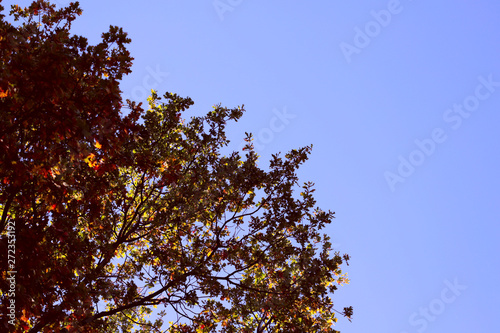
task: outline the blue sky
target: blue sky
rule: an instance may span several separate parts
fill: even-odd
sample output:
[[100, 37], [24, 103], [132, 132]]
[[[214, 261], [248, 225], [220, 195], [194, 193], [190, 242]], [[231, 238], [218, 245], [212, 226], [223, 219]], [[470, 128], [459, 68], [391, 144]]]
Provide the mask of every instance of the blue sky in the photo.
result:
[[[232, 149], [239, 149], [245, 131], [254, 133], [263, 166], [272, 154], [313, 143], [313, 153], [300, 172], [303, 181], [315, 181], [318, 206], [336, 211], [335, 223], [326, 229], [339, 251], [349, 253], [352, 259], [347, 270], [352, 283], [337, 292], [333, 299], [338, 309], [350, 305], [354, 307], [353, 322], [340, 319], [337, 328], [344, 332], [490, 332], [497, 326], [500, 267], [499, 253], [500, 189], [499, 127], [500, 123], [500, 19], [500, 2], [490, 0], [462, 1], [385, 0], [381, 1], [264, 1], [260, 0], [146, 1], [80, 1], [84, 12], [74, 25], [74, 33], [85, 35], [94, 45], [110, 25], [122, 26], [132, 39], [133, 73], [124, 79], [122, 87], [125, 96], [143, 102], [151, 88], [191, 97], [195, 104], [186, 116], [204, 114], [216, 103], [231, 107], [244, 104], [247, 111], [242, 120], [228, 128]], [[17, 1], [3, 1], [5, 7]], [[31, 1], [18, 1], [23, 6]]]

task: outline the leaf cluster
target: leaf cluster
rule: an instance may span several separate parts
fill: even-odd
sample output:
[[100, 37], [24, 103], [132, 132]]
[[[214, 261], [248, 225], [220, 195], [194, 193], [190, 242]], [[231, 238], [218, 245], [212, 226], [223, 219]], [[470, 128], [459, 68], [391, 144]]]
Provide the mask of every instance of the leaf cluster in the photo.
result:
[[[299, 184], [297, 168], [307, 160], [311, 146], [293, 150], [284, 156], [274, 155], [267, 170], [258, 167], [251, 134], [247, 134], [245, 151], [224, 155], [220, 152], [229, 143], [224, 128], [229, 121], [237, 121], [244, 113], [244, 107], [228, 108], [216, 105], [205, 116], [183, 119], [181, 114], [193, 104], [193, 100], [168, 92], [161, 97], [153, 90], [146, 110], [132, 101], [122, 102], [119, 80], [130, 71], [132, 59], [125, 47], [130, 41], [120, 28], [111, 27], [97, 46], [90, 46], [83, 37], [69, 35], [70, 24], [81, 11], [77, 2], [59, 10], [45, 1], [37, 0], [28, 8], [12, 7], [11, 15], [25, 23], [15, 26], [0, 18], [0, 128], [0, 178], [1, 252], [7, 253], [7, 225], [15, 225], [16, 247], [16, 331], [21, 332], [160, 332], [163, 326], [162, 315], [175, 314], [178, 321], [170, 323], [169, 332], [335, 332], [332, 326], [337, 320], [331, 297], [337, 286], [348, 282], [340, 267], [349, 257], [333, 251], [329, 238], [321, 230], [334, 219], [334, 213], [316, 208], [313, 183]], [[2, 256], [1, 290], [8, 290], [6, 257]], [[0, 311], [7, 314], [8, 294], [2, 291]], [[163, 308], [155, 320], [151, 319], [155, 307]], [[353, 309], [345, 307], [343, 314], [350, 318]], [[5, 317], [0, 325], [11, 329]]]

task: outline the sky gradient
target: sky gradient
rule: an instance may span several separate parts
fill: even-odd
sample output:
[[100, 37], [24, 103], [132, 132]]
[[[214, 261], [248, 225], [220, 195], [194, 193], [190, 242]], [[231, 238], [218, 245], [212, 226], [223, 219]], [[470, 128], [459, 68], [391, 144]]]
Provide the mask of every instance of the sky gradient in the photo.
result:
[[[500, 178], [497, 173], [500, 168], [500, 37], [500, 2], [491, 0], [455, 1], [392, 0], [388, 1], [264, 1], [260, 0], [146, 1], [80, 1], [84, 14], [74, 23], [73, 32], [89, 38], [94, 45], [111, 24], [123, 27], [132, 40], [129, 49], [135, 59], [131, 74], [122, 81], [124, 97], [143, 102], [152, 88], [162, 94], [168, 91], [191, 97], [196, 103], [185, 116], [206, 114], [215, 103], [230, 107], [245, 104], [246, 113], [239, 122], [228, 124], [230, 149], [240, 149], [245, 130], [254, 134], [261, 165], [266, 166], [271, 154], [313, 144], [312, 156], [299, 172], [301, 180], [315, 182], [318, 207], [336, 212], [335, 223], [326, 228], [337, 250], [351, 255], [350, 266], [346, 267], [351, 283], [339, 289], [333, 298], [337, 309], [352, 305], [355, 312], [352, 323], [340, 318], [336, 328], [344, 333], [373, 332], [401, 333], [426, 332], [493, 332], [500, 310], [500, 258]], [[6, 9], [14, 2], [26, 7], [31, 1], [2, 1]], [[59, 0], [54, 2], [62, 6], [70, 1]]]

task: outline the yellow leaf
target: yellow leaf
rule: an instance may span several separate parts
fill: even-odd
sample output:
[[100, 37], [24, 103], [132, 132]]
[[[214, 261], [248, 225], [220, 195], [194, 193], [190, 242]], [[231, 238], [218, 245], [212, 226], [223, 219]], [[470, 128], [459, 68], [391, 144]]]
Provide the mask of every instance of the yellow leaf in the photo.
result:
[[97, 149], [101, 149], [102, 147], [102, 145], [97, 141], [96, 140], [95, 146]]
[[85, 162], [90, 166], [88, 167], [93, 167], [97, 165], [97, 162], [95, 160], [95, 154], [91, 153], [85, 160]]

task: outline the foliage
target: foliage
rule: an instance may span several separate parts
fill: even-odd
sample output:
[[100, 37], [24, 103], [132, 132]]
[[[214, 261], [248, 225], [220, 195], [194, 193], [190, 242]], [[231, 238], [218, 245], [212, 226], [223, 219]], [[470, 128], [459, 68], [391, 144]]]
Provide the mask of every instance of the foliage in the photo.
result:
[[[25, 22], [15, 27], [0, 17], [0, 113], [0, 178], [1, 252], [7, 253], [8, 226], [15, 226], [16, 246], [16, 320], [13, 326], [2, 316], [2, 329], [35, 332], [160, 332], [163, 326], [162, 315], [176, 313], [178, 320], [169, 326], [167, 332], [335, 332], [331, 326], [337, 320], [330, 296], [340, 284], [349, 282], [339, 268], [349, 255], [331, 254], [330, 238], [320, 232], [335, 216], [315, 207], [313, 183], [299, 185], [296, 170], [308, 157], [311, 147], [293, 150], [284, 156], [273, 155], [268, 171], [259, 168], [249, 133], [243, 157], [238, 151], [226, 156], [220, 152], [228, 143], [225, 133], [226, 122], [240, 118], [245, 110], [241, 107], [230, 109], [217, 105], [205, 116], [183, 120], [180, 115], [194, 102], [170, 92], [161, 97], [153, 91], [147, 110], [129, 101], [123, 106], [118, 81], [130, 71], [132, 59], [125, 47], [129, 40], [120, 28], [111, 27], [97, 46], [90, 46], [84, 37], [70, 35], [71, 22], [82, 13], [77, 2], [59, 10], [45, 1], [37, 0], [28, 8], [13, 6], [11, 14]], [[1, 310], [5, 315], [8, 302], [7, 259], [2, 253]], [[349, 306], [341, 313], [349, 318], [353, 311]], [[158, 305], [165, 310], [149, 316]]]

